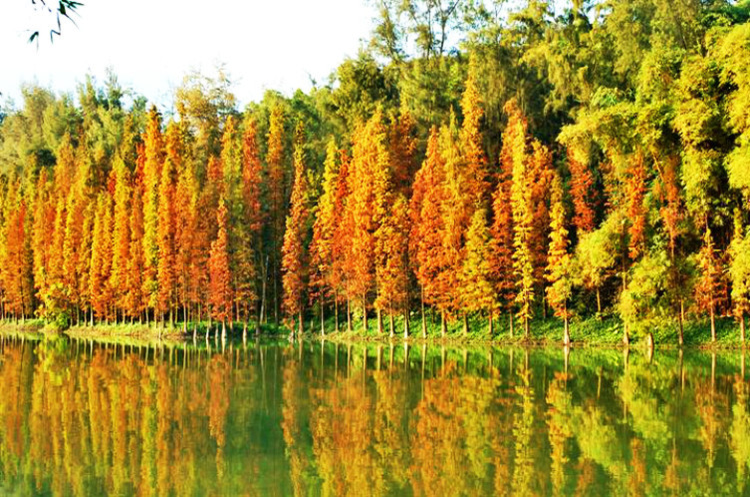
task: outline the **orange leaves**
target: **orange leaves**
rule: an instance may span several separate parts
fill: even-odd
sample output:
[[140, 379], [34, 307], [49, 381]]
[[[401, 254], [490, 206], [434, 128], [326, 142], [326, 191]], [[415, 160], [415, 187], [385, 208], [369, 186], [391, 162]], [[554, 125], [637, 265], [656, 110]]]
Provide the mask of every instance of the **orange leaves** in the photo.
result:
[[387, 143], [386, 129], [382, 121], [382, 114], [378, 111], [367, 123], [355, 132], [350, 176], [348, 176], [350, 193], [347, 204], [348, 213], [352, 219], [352, 233], [350, 258], [351, 262], [350, 290], [364, 308], [367, 308], [368, 294], [375, 288], [376, 237], [375, 233], [387, 213], [386, 209], [391, 200], [390, 159]]
[[211, 244], [209, 260], [209, 298], [211, 306], [211, 312], [214, 319], [223, 323], [231, 319], [232, 294], [231, 289], [231, 276], [229, 264], [228, 243], [228, 211], [223, 197], [219, 202], [219, 206], [216, 215], [218, 230], [217, 238]]
[[594, 211], [591, 204], [592, 194], [593, 178], [587, 163], [587, 158], [581, 157], [572, 149], [568, 147], [567, 154], [569, 167], [571, 176], [570, 183], [570, 192], [573, 199], [574, 209], [573, 223], [576, 228], [579, 237], [584, 233], [590, 232], [594, 229], [595, 225]]
[[630, 259], [635, 260], [642, 254], [645, 247], [645, 239], [646, 213], [644, 203], [646, 188], [646, 170], [644, 160], [642, 155], [638, 154], [635, 158], [629, 169], [629, 173], [626, 184], [626, 193], [628, 205], [627, 209], [628, 217], [630, 221], [629, 234], [630, 238], [628, 248]]
[[287, 218], [282, 250], [282, 266], [284, 297], [283, 304], [285, 312], [292, 317], [302, 313], [304, 295], [307, 288], [307, 255], [305, 246], [308, 228], [308, 210], [306, 204], [308, 188], [304, 159], [303, 144], [304, 129], [301, 123], [297, 126], [294, 156], [295, 174], [291, 200], [291, 211]]

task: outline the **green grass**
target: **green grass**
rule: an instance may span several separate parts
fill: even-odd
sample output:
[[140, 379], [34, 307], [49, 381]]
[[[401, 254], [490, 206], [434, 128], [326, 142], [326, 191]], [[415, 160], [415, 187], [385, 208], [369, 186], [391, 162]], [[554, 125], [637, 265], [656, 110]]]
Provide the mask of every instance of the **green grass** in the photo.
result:
[[[494, 319], [494, 333], [490, 336], [487, 317], [470, 316], [468, 334], [464, 335], [462, 319], [455, 319], [448, 322], [448, 335], [443, 339], [438, 315], [432, 316], [427, 312], [427, 339], [432, 342], [493, 343], [508, 345], [526, 343], [521, 323], [514, 321], [514, 336], [510, 335], [508, 315], [504, 315]], [[617, 316], [605, 315], [600, 317], [572, 320], [569, 325], [571, 337], [575, 346], [621, 346], [623, 338], [624, 326]], [[741, 348], [739, 325], [731, 318], [716, 318], [717, 342], [712, 344], [708, 319], [687, 321], [684, 326], [684, 344], [693, 347]], [[376, 341], [389, 339], [390, 327], [388, 317], [383, 318], [383, 334], [378, 334], [376, 317], [368, 318], [368, 328], [364, 331], [361, 316], [353, 319], [351, 333], [346, 331], [346, 319], [343, 315], [339, 322], [340, 331], [336, 332], [334, 318], [328, 317], [325, 322], [326, 336], [333, 340], [353, 340]], [[561, 344], [563, 339], [563, 321], [556, 318], [540, 319], [530, 321], [529, 341], [536, 344]], [[655, 345], [662, 347], [678, 347], [678, 323], [670, 323], [650, 330], [654, 337]], [[421, 339], [422, 327], [421, 316], [414, 312], [410, 319], [410, 337]], [[313, 319], [305, 322], [305, 336], [320, 336], [320, 319]], [[630, 344], [636, 346], [646, 345], [647, 332], [638, 331], [630, 333]], [[403, 317], [394, 317], [394, 334], [396, 339], [403, 338]]]
[[[512, 337], [507, 314], [494, 318], [494, 333], [490, 335], [487, 317], [474, 315], [468, 318], [468, 333], [464, 335], [462, 319], [449, 320], [447, 337], [442, 336], [439, 314], [427, 311], [427, 341], [437, 343], [520, 345], [526, 344], [521, 323], [515, 321]], [[192, 340], [194, 327], [197, 338], [204, 341], [210, 323], [205, 321], [196, 323], [188, 322], [184, 333], [182, 322], [173, 327], [156, 324], [112, 324], [80, 325], [69, 328], [65, 334], [82, 338], [129, 338], [141, 341], [158, 340], [177, 341]], [[622, 345], [623, 323], [614, 315], [605, 315], [570, 321], [570, 334], [575, 346], [590, 346], [611, 347]], [[716, 319], [717, 342], [712, 345], [708, 320], [691, 320], [684, 323], [685, 346], [701, 348], [741, 348], [739, 327], [733, 318], [725, 317]], [[384, 341], [389, 339], [390, 319], [384, 315], [382, 335], [378, 333], [378, 324], [375, 316], [369, 317], [367, 330], [363, 330], [362, 316], [353, 316], [351, 333], [346, 331], [346, 317], [342, 314], [339, 320], [339, 331], [336, 331], [333, 317], [329, 315], [325, 322], [326, 338], [338, 341]], [[539, 345], [560, 345], [563, 338], [563, 322], [557, 318], [537, 319], [530, 321], [529, 342]], [[0, 321], [0, 331], [11, 334], [57, 334], [52, 325], [39, 319], [22, 321]], [[650, 330], [658, 347], [678, 347], [678, 323], [668, 323]], [[260, 326], [260, 334], [265, 337], [285, 337], [291, 332], [286, 326], [267, 323]], [[420, 313], [414, 312], [410, 317], [410, 338], [421, 341], [422, 322]], [[314, 318], [305, 321], [305, 337], [320, 337], [320, 320]], [[394, 321], [394, 336], [399, 341], [403, 336], [403, 316], [395, 316]], [[226, 328], [229, 338], [242, 338], [243, 323], [235, 323], [232, 328]], [[631, 344], [638, 346], [645, 344], [646, 331], [631, 333]], [[214, 322], [210, 328], [209, 337], [214, 340], [221, 327]], [[250, 323], [247, 330], [249, 338], [255, 336], [255, 323]]]

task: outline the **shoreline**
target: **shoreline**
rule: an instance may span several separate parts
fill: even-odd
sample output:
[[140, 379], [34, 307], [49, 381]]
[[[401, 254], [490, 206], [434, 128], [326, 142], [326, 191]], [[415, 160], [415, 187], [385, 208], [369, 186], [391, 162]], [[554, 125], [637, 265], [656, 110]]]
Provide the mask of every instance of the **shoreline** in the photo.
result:
[[[571, 343], [566, 346], [562, 340], [562, 328], [559, 337], [554, 334], [557, 330], [546, 327], [543, 331], [532, 333], [528, 340], [521, 335], [511, 337], [504, 331], [492, 337], [474, 332], [468, 335], [458, 332], [443, 337], [432, 332], [423, 338], [421, 331], [416, 331], [405, 339], [402, 333], [396, 333], [392, 336], [385, 330], [381, 335], [372, 330], [364, 334], [360, 331], [331, 331], [324, 335], [309, 328], [300, 335], [304, 341], [313, 340], [347, 344], [400, 344], [459, 347], [463, 346], [484, 347], [554, 348], [620, 350], [650, 350], [649, 343], [645, 336], [632, 337], [628, 347], [623, 344], [621, 334], [594, 334], [588, 339], [576, 339], [575, 334]], [[152, 344], [197, 345], [207, 342], [222, 342], [218, 330], [213, 330], [206, 338], [206, 322], [198, 326], [195, 340], [192, 330], [184, 331], [182, 326], [171, 328], [134, 324], [75, 326], [62, 331], [55, 330], [38, 320], [22, 323], [0, 322], [0, 334], [40, 339], [60, 337], [104, 342]], [[741, 343], [729, 335], [715, 343], [707, 342], [686, 343], [681, 347], [676, 343], [666, 343], [655, 340], [653, 350], [696, 350], [741, 351], [750, 348], [747, 343]], [[246, 337], [247, 341], [259, 339], [290, 340], [290, 330], [272, 327], [257, 334], [249, 328]], [[243, 341], [242, 330], [235, 329], [227, 334], [227, 342]]]

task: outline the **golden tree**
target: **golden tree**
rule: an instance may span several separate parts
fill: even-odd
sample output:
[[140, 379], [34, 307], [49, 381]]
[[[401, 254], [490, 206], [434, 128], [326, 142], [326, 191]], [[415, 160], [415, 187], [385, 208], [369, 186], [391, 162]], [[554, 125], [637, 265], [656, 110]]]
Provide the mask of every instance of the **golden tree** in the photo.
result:
[[[309, 215], [307, 205], [308, 188], [304, 156], [304, 125], [300, 122], [297, 126], [295, 136], [294, 162], [295, 174], [291, 200], [291, 210], [286, 221], [286, 228], [282, 250], [282, 267], [284, 296], [283, 303], [285, 312], [293, 322], [297, 319], [297, 331], [301, 334], [303, 330], [304, 297], [307, 288], [308, 264], [308, 255], [305, 247], [309, 221]], [[293, 333], [295, 326], [291, 326]]]

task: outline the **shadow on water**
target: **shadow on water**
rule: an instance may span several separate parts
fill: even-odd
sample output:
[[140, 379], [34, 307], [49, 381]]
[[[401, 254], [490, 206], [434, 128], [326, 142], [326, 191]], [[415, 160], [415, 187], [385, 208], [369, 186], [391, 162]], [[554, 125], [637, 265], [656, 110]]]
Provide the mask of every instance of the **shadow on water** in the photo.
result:
[[260, 341], [165, 345], [107, 344], [75, 339], [35, 340], [0, 335], [0, 494], [115, 495], [156, 494], [286, 495], [349, 494], [392, 495], [591, 494], [740, 494], [748, 492], [747, 472], [750, 461], [750, 399], [744, 351], [735, 353], [627, 350], [488, 348], [429, 346], [421, 344], [345, 344], [313, 341], [292, 343]]

